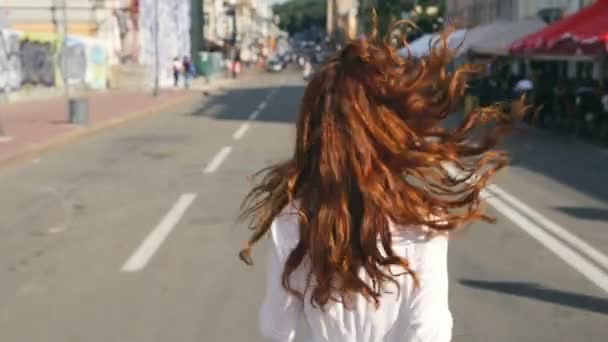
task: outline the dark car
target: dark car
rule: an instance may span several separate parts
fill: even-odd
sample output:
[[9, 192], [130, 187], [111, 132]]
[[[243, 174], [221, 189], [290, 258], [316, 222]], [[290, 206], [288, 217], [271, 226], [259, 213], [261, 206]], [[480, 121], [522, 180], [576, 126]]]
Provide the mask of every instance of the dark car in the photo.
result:
[[279, 72], [283, 70], [284, 68], [284, 62], [278, 59], [269, 59], [267, 63], [267, 71], [272, 72]]

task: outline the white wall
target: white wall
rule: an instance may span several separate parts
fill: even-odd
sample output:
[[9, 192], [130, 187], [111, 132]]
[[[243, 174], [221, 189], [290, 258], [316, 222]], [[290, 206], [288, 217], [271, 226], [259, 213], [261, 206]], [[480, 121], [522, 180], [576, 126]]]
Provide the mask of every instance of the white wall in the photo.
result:
[[[191, 23], [190, 12], [190, 1], [178, 0], [163, 0], [159, 2], [159, 49], [160, 71], [160, 81], [162, 86], [168, 86], [172, 84], [172, 62], [175, 57], [182, 58], [190, 54], [190, 27]], [[154, 20], [155, 15], [154, 4], [154, 0], [140, 0], [140, 14], [139, 18], [140, 28], [140, 62], [145, 65], [149, 65], [152, 71], [155, 63]]]

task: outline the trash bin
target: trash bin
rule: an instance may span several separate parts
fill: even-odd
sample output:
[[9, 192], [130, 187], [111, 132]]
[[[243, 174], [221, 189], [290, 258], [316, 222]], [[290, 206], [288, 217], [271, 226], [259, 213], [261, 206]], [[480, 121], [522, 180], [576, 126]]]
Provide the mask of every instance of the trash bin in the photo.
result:
[[69, 100], [69, 122], [72, 124], [87, 125], [89, 121], [89, 115], [88, 100], [84, 98], [73, 98]]

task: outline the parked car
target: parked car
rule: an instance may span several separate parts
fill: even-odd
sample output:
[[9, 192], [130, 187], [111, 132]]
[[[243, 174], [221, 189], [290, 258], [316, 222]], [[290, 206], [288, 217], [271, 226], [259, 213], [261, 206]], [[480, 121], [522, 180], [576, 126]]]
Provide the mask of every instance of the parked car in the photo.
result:
[[272, 72], [281, 72], [284, 68], [284, 64], [281, 60], [277, 59], [270, 59], [267, 63], [267, 71]]

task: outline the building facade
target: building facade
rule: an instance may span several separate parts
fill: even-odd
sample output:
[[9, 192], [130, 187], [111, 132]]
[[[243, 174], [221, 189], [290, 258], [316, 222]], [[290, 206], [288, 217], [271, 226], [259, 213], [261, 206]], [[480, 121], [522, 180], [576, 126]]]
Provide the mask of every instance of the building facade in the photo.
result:
[[[112, 87], [143, 87], [149, 84], [157, 72], [156, 63], [158, 55], [158, 72], [161, 85], [172, 85], [172, 60], [188, 56], [197, 60], [200, 51], [206, 48], [206, 42], [213, 42], [221, 47], [232, 42], [235, 18], [229, 10], [233, 9], [236, 16], [237, 41], [247, 46], [255, 39], [261, 40], [263, 46], [273, 46], [272, 38], [282, 34], [274, 23], [272, 10], [268, 1], [264, 0], [20, 0], [1, 0], [0, 5], [0, 92], [19, 90], [22, 86], [62, 87], [67, 81], [71, 85], [84, 85], [95, 88]], [[69, 69], [62, 64], [64, 59], [69, 61]]]
[[540, 16], [547, 21], [553, 21], [564, 15], [578, 11], [579, 9], [592, 3], [595, 0], [446, 0], [446, 14], [447, 18], [460, 25], [467, 26], [472, 26], [486, 24], [498, 20], [517, 20], [536, 16]]
[[327, 32], [330, 37], [339, 42], [355, 38], [358, 31], [358, 18], [359, 0], [327, 0]]
[[[32, 50], [20, 51], [22, 76], [26, 81], [31, 78], [35, 80], [43, 79], [42, 86], [60, 86], [67, 73], [67, 81], [74, 85], [80, 80], [92, 79], [94, 74], [100, 81], [84, 83], [98, 85], [102, 84], [101, 69], [111, 82], [122, 77], [114, 66], [132, 66], [134, 70], [123, 70], [125, 75], [136, 73], [134, 80], [150, 79], [156, 59], [157, 51], [159, 56], [159, 72], [161, 84], [170, 85], [172, 80], [171, 65], [174, 58], [192, 55], [192, 3], [198, 0], [4, 0], [0, 4], [0, 16], [3, 28], [11, 37], [18, 36], [22, 46], [30, 47], [24, 41], [32, 41]], [[35, 59], [45, 57], [44, 68], [36, 69]], [[60, 59], [65, 57], [69, 62], [66, 67]], [[45, 76], [34, 78], [29, 76], [30, 73]], [[88, 47], [92, 44], [96, 47], [93, 51]], [[158, 26], [158, 42], [155, 33]], [[5, 47], [10, 44], [1, 44]]]

